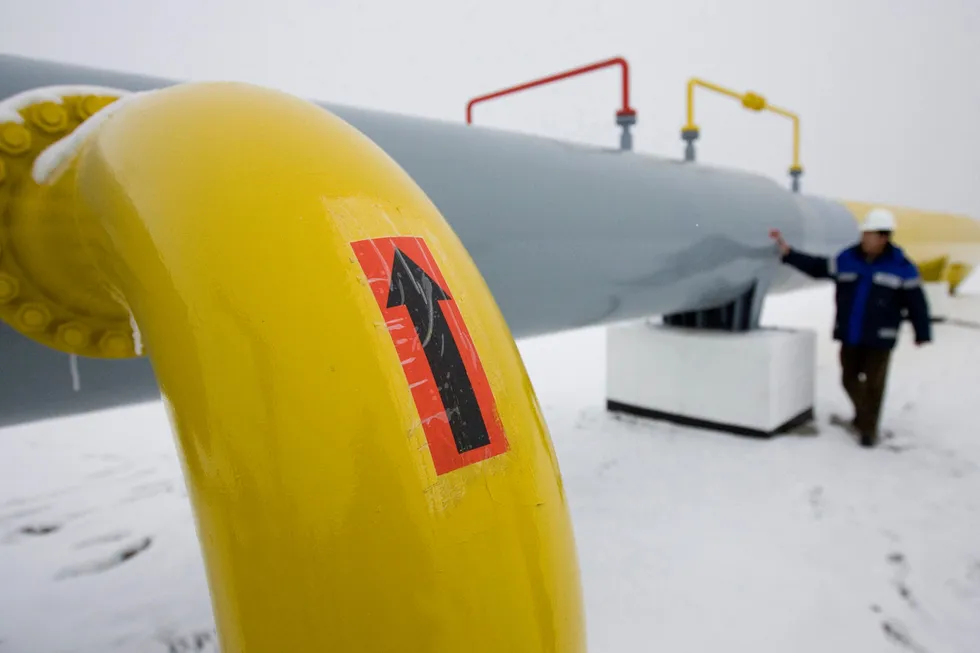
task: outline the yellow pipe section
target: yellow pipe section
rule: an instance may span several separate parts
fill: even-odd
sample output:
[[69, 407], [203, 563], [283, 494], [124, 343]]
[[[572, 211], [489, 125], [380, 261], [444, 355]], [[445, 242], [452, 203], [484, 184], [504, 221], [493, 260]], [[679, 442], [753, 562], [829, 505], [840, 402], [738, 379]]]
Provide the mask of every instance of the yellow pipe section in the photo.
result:
[[949, 264], [948, 257], [944, 256], [917, 262], [916, 264], [922, 281], [928, 283], [943, 282], [946, 277], [946, 273]]
[[972, 270], [972, 266], [961, 262], [950, 264], [947, 270], [947, 281], [949, 282], [950, 294], [956, 294], [959, 286], [969, 275]]
[[[414, 652], [585, 651], [583, 611], [572, 531], [554, 451], [515, 343], [483, 279], [457, 237], [422, 191], [383, 151], [341, 119], [309, 102], [249, 85], [217, 83], [180, 85], [133, 99], [96, 128], [55, 185], [39, 187], [20, 179], [34, 203], [61, 220], [43, 245], [19, 253], [58, 270], [32, 284], [50, 286], [65, 312], [96, 303], [112, 315], [94, 318], [88, 342], [100, 342], [99, 321], [132, 313], [160, 384], [178, 442], [205, 561], [222, 650], [273, 653], [289, 651]], [[441, 397], [422, 357], [425, 345], [409, 327], [406, 295], [413, 289], [445, 312], [494, 444], [459, 454], [446, 436], [447, 412], [422, 413]], [[31, 335], [50, 345], [59, 327], [55, 320]], [[395, 244], [431, 277], [403, 276], [408, 267]], [[71, 266], [90, 272], [72, 284]], [[15, 233], [7, 244], [24, 245]]]
[[980, 221], [961, 215], [864, 202], [841, 201], [859, 224], [869, 210], [877, 206], [884, 207], [892, 211], [896, 219], [895, 242], [902, 247], [913, 261], [923, 268], [933, 281], [942, 280], [943, 275], [949, 276], [952, 272], [956, 279], [950, 277], [951, 287], [965, 279], [969, 272], [980, 260]]
[[800, 158], [800, 120], [798, 115], [785, 109], [770, 104], [765, 106], [767, 110], [787, 118], [791, 120], [793, 125], [792, 162], [790, 171], [802, 171], [802, 166]]
[[693, 77], [687, 82], [687, 124], [683, 129], [697, 131], [698, 127], [695, 121], [694, 98], [695, 87], [701, 87], [732, 98], [737, 100], [742, 101], [742, 95], [735, 91], [707, 81]]
[[767, 100], [762, 95], [750, 91], [743, 94], [728, 88], [695, 77], [688, 80], [687, 87], [687, 122], [682, 131], [696, 134], [700, 131], [695, 121], [694, 98], [695, 87], [701, 87], [732, 98], [738, 100], [744, 108], [757, 112], [767, 110], [787, 118], [793, 122], [793, 146], [792, 161], [790, 172], [802, 172], [802, 166], [800, 158], [800, 121], [798, 115], [785, 109], [768, 104]]

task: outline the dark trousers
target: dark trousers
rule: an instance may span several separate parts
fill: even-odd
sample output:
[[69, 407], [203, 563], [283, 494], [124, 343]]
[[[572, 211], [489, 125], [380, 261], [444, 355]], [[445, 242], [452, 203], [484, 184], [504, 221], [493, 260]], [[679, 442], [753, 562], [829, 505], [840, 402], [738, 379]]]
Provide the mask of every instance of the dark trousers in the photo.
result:
[[886, 385], [891, 350], [870, 348], [857, 346], [842, 345], [840, 351], [840, 359], [842, 370], [842, 383], [855, 408], [854, 424], [864, 441], [876, 442], [881, 408]]

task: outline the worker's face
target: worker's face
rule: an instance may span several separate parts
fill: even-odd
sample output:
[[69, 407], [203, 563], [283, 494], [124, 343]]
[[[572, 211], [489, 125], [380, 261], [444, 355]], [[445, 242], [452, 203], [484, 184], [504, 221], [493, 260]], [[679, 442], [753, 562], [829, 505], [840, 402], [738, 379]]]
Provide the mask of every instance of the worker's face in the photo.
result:
[[889, 239], [887, 234], [880, 232], [863, 232], [861, 240], [861, 248], [864, 253], [874, 256], [882, 253]]

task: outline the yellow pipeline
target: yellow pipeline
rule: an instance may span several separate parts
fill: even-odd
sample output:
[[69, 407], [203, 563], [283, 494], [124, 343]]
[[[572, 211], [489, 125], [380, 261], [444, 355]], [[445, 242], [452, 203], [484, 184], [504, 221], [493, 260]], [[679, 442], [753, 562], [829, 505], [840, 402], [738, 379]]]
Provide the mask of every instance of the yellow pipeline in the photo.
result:
[[[40, 329], [18, 322], [20, 295], [6, 300], [4, 317], [40, 341], [54, 344], [69, 313], [86, 333], [59, 347], [106, 356], [99, 346], [106, 334], [126, 330], [121, 317], [132, 312], [160, 383], [178, 441], [203, 549], [222, 650], [264, 653], [292, 651], [419, 652], [585, 651], [581, 595], [572, 532], [554, 452], [514, 341], [478, 270], [435, 207], [405, 172], [363, 135], [322, 108], [280, 93], [239, 84], [190, 84], [135, 98], [93, 131], [58, 184], [40, 188], [27, 180], [25, 160], [19, 160], [15, 185], [24, 196], [9, 206], [54, 226], [1, 234], [21, 261], [19, 285], [50, 299], [49, 321]], [[393, 238], [437, 278], [419, 289], [442, 293], [468, 370], [484, 370], [478, 394], [495, 404], [487, 427], [499, 438], [493, 448], [457, 455], [430, 439], [425, 426], [446, 424], [446, 413], [420, 415], [418, 406], [437, 397], [433, 386], [410, 389], [409, 373], [425, 376], [428, 367], [403, 356], [419, 344], [387, 294], [389, 279], [368, 275], [373, 268], [394, 275]], [[26, 234], [48, 236], [33, 245], [22, 238]]]
[[[956, 275], [949, 279], [952, 288], [965, 278], [971, 269], [980, 262], [980, 222], [967, 216], [914, 209], [881, 204], [845, 201], [841, 202], [852, 214], [859, 223], [866, 213], [876, 206], [882, 206], [891, 210], [896, 218], [895, 240], [921, 268], [925, 268], [927, 272], [935, 272], [933, 280], [938, 281], [945, 275]], [[940, 267], [941, 271], [931, 271], [931, 267]]]
[[797, 172], [801, 173], [803, 169], [800, 158], [800, 121], [798, 115], [785, 109], [769, 104], [764, 96], [750, 91], [743, 94], [731, 89], [697, 78], [690, 78], [687, 84], [687, 122], [682, 131], [696, 134], [700, 131], [695, 121], [694, 96], [696, 86], [701, 87], [732, 98], [738, 100], [744, 108], [757, 112], [766, 110], [790, 119], [793, 123], [792, 160], [790, 172]]
[[742, 95], [735, 91], [706, 81], [699, 78], [690, 78], [687, 84], [687, 123], [684, 129], [689, 130], [699, 130], [695, 121], [694, 98], [695, 90], [698, 86], [732, 98], [737, 100], [742, 101]]
[[800, 159], [800, 120], [798, 115], [785, 109], [771, 105], [766, 105], [765, 108], [771, 112], [790, 119], [793, 125], [792, 148], [792, 163], [789, 171], [798, 171], [802, 172], [802, 165]]
[[947, 270], [947, 277], [946, 279], [949, 283], [950, 293], [955, 295], [961, 283], [969, 276], [971, 270], [971, 266], [961, 262], [950, 264]]

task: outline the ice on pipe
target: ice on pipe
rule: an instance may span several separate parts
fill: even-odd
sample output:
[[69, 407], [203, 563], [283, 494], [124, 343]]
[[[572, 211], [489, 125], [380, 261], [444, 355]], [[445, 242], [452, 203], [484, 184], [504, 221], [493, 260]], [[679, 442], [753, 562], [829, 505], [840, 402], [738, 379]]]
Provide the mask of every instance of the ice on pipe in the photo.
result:
[[[78, 152], [81, 146], [92, 133], [110, 117], [134, 99], [155, 91], [148, 91], [135, 93], [110, 87], [75, 85], [65, 85], [39, 88], [18, 94], [0, 102], [0, 122], [10, 122], [23, 123], [24, 119], [20, 112], [28, 107], [41, 102], [51, 102], [62, 104], [65, 97], [90, 96], [114, 96], [118, 98], [92, 115], [69, 134], [53, 143], [39, 154], [33, 164], [32, 175], [37, 184], [46, 184], [54, 181], [67, 164]], [[134, 348], [137, 355], [143, 355], [142, 338], [134, 316], [130, 312], [130, 321]], [[73, 354], [70, 358], [70, 368], [73, 388], [76, 392], [81, 390], [76, 358]]]
[[129, 318], [132, 334], [132, 338], [135, 352], [137, 356], [143, 356], [143, 351], [142, 336], [135, 318], [135, 317], [130, 310]]
[[70, 354], [69, 359], [69, 367], [72, 383], [73, 392], [79, 392], [81, 388], [80, 374], [79, 373], [77, 355], [73, 354]]
[[94, 131], [115, 113], [135, 99], [146, 95], [155, 91], [135, 93], [117, 90], [113, 94], [120, 95], [119, 99], [107, 105], [91, 116], [70, 134], [52, 144], [41, 153], [34, 162], [32, 173], [35, 182], [42, 185], [55, 181], [65, 166], [78, 152], [81, 146]]
[[125, 90], [99, 86], [85, 85], [59, 85], [32, 89], [12, 96], [0, 101], [0, 123], [9, 122], [21, 124], [25, 121], [21, 112], [32, 105], [47, 102], [63, 104], [65, 97], [92, 96], [115, 96], [121, 98], [97, 112], [70, 134], [54, 143], [44, 150], [33, 163], [32, 175], [37, 183], [43, 183], [51, 179], [66, 160], [70, 158], [87, 135], [108, 116], [124, 104], [123, 99], [128, 99], [135, 95]]
[[44, 102], [50, 102], [62, 104], [65, 97], [96, 95], [101, 96], [119, 96], [128, 94], [128, 91], [99, 86], [77, 85], [61, 85], [32, 89], [12, 96], [0, 101], [0, 123], [6, 122], [23, 123], [24, 119], [20, 112], [32, 105]]

